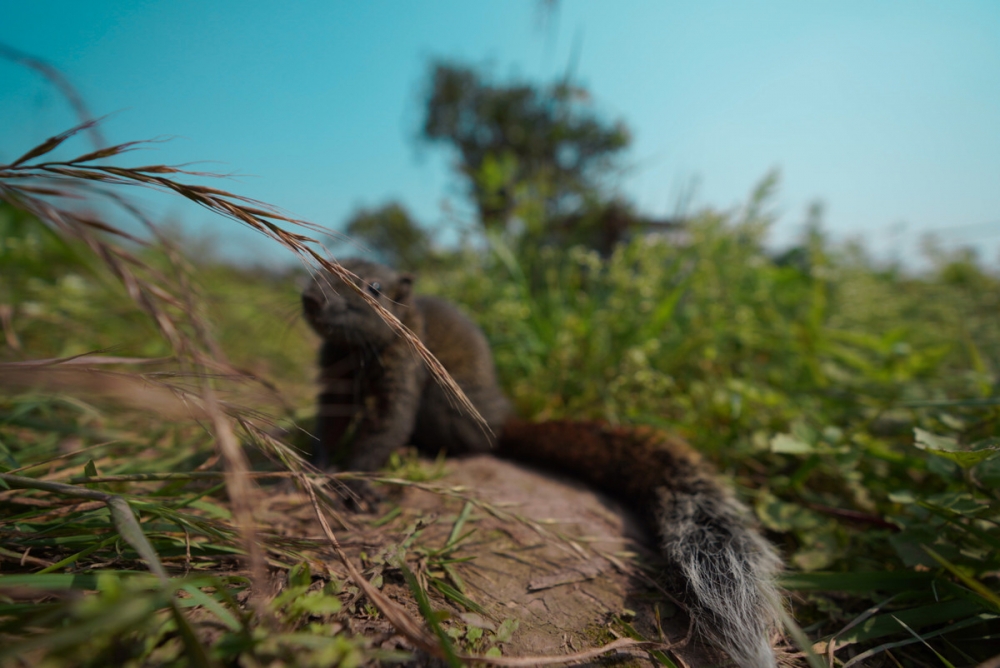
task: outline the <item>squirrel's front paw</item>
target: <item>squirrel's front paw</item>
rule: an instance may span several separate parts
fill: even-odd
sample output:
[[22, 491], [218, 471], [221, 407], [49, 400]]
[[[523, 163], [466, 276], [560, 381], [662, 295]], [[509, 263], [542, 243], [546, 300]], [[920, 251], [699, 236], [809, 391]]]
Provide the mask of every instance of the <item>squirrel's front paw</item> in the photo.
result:
[[347, 508], [356, 512], [371, 512], [382, 501], [383, 495], [370, 481], [359, 478], [354, 478], [339, 481], [344, 485], [340, 492]]

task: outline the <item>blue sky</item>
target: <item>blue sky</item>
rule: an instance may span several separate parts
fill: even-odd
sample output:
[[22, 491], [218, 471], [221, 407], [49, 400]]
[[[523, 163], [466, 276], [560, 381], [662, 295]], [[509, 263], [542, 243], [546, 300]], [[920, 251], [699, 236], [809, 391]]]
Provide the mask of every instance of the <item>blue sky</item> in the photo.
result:
[[[339, 227], [354, 208], [398, 197], [424, 222], [443, 225], [442, 201], [461, 205], [461, 190], [448, 169], [450, 157], [443, 149], [418, 145], [422, 87], [431, 61], [446, 57], [486, 67], [497, 76], [549, 81], [572, 65], [577, 79], [589, 88], [600, 112], [626, 120], [635, 137], [619, 187], [648, 213], [667, 216], [693, 187], [695, 207], [735, 207], [770, 169], [783, 174], [772, 241], [778, 246], [794, 240], [809, 201], [825, 202], [827, 228], [838, 238], [861, 236], [882, 255], [909, 257], [923, 232], [933, 230], [946, 242], [976, 244], [993, 263], [1000, 243], [1000, 2], [705, 2], [561, 0], [548, 15], [537, 0], [316, 2], [283, 3], [165, 0], [120, 2], [41, 1], [3, 4], [0, 42], [46, 59], [70, 76], [97, 115], [116, 112], [103, 127], [111, 142], [174, 135], [141, 162], [214, 161], [202, 167], [241, 175], [227, 186], [324, 225]], [[0, 162], [76, 122], [60, 96], [37, 75], [0, 60]], [[268, 247], [199, 211], [157, 199], [148, 204], [159, 217], [178, 217], [217, 236], [227, 255], [251, 260], [274, 257]]]

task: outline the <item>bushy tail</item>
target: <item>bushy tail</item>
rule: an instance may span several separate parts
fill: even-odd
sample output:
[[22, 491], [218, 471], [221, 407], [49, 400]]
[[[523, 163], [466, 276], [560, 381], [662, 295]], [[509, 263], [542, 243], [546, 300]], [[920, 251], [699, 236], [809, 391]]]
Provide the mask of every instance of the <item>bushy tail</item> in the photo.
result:
[[770, 633], [777, 623], [779, 597], [774, 585], [774, 578], [781, 566], [780, 560], [768, 542], [755, 530], [747, 509], [713, 478], [706, 477], [674, 486], [667, 485], [661, 488], [658, 522], [664, 555], [678, 566], [686, 583], [691, 613], [700, 632], [726, 651], [740, 666], [753, 667], [775, 666], [775, 660], [769, 639]]
[[775, 551], [756, 529], [749, 511], [719, 481], [697, 453], [681, 440], [650, 428], [615, 428], [601, 423], [562, 421], [535, 423], [510, 420], [499, 437], [499, 454], [519, 461], [536, 464], [569, 473], [625, 501], [660, 536], [663, 554], [677, 568], [685, 586], [685, 601], [698, 633], [727, 652], [741, 668], [772, 668], [777, 664], [768, 637], [777, 624], [780, 598], [773, 581], [782, 564]]

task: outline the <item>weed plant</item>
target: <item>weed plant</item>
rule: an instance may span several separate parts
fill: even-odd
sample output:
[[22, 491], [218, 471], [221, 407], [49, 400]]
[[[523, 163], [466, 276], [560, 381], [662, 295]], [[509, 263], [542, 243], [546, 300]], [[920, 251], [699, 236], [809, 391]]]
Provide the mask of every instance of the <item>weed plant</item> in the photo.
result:
[[523, 414], [534, 417], [583, 417], [660, 426], [683, 434], [731, 477], [788, 559], [785, 580], [796, 616], [816, 642], [813, 649], [837, 663], [866, 666], [873, 656], [896, 665], [976, 665], [996, 653], [1000, 606], [1000, 530], [997, 373], [1000, 355], [997, 321], [1000, 282], [966, 250], [948, 253], [929, 246], [930, 269], [919, 274], [874, 262], [858, 244], [832, 245], [816, 225], [809, 226], [800, 245], [778, 258], [766, 249], [768, 189], [763, 187], [740, 212], [707, 212], [689, 221], [684, 241], [639, 236], [604, 258], [587, 249], [518, 248], [516, 239], [493, 237], [489, 254], [469, 254], [454, 272], [421, 284], [466, 305], [488, 332], [506, 388]]

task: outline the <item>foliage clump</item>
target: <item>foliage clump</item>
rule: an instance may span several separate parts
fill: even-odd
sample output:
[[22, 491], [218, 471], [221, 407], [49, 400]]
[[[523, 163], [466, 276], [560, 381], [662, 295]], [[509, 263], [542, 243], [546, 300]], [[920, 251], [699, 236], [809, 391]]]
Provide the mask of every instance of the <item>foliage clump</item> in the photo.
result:
[[770, 186], [767, 182], [742, 210], [730, 213], [708, 211], [687, 221], [685, 243], [649, 235], [618, 246], [606, 260], [590, 248], [516, 247], [517, 240], [493, 235], [489, 254], [466, 254], [460, 269], [436, 274], [420, 285], [466, 305], [489, 335], [506, 388], [523, 414], [539, 418], [598, 418], [617, 423], [648, 423], [679, 432], [715, 460], [753, 500], [758, 517], [786, 553], [795, 613], [816, 638], [831, 638], [863, 613], [876, 616], [876, 626], [837, 635], [834, 646], [891, 641], [896, 656], [915, 656], [927, 648], [891, 617], [896, 614], [957, 666], [985, 658], [997, 625], [1000, 501], [1000, 400], [996, 394], [1000, 355], [994, 322], [1000, 281], [966, 252], [932, 254], [932, 270], [919, 274], [873, 261], [857, 244], [833, 245], [815, 220], [794, 252], [776, 256], [764, 243], [772, 220], [766, 206]]
[[524, 82], [505, 85], [492, 82], [475, 70], [455, 64], [438, 63], [432, 71], [423, 130], [425, 140], [450, 145], [459, 156], [461, 170], [466, 177], [479, 219], [487, 229], [504, 229], [510, 224], [521, 198], [520, 190], [534, 189], [545, 194], [546, 214], [553, 218], [575, 204], [586, 193], [593, 192], [630, 140], [629, 132], [621, 121], [609, 124], [583, 105], [588, 96], [586, 90], [564, 80], [544, 89]]

